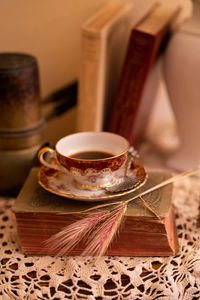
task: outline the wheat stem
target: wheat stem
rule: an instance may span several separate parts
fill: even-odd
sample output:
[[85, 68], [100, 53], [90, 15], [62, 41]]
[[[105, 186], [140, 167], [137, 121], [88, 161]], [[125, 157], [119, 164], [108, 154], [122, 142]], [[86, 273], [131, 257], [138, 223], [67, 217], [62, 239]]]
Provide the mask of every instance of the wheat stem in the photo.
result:
[[142, 201], [144, 206], [151, 212], [159, 219], [161, 219], [161, 217], [157, 214], [155, 210], [150, 207], [145, 200], [141, 197], [140, 196], [141, 201]]

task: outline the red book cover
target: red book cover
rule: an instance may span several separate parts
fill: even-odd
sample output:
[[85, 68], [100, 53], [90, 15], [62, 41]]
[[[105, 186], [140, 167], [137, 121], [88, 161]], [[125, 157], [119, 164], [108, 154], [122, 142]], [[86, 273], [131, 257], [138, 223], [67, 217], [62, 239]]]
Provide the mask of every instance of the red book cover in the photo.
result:
[[[141, 138], [142, 133], [145, 129], [148, 119], [149, 111], [153, 103], [154, 98], [148, 98], [148, 103], [143, 103], [143, 96], [147, 80], [153, 65], [158, 55], [159, 51], [170, 31], [173, 21], [179, 10], [180, 9], [167, 9], [162, 6], [156, 6], [151, 12], [132, 29], [130, 36], [128, 47], [120, 79], [119, 87], [116, 99], [113, 108], [108, 126], [109, 131], [117, 133], [127, 138], [131, 144], [135, 144], [136, 141]], [[146, 108], [148, 111], [144, 112]]]

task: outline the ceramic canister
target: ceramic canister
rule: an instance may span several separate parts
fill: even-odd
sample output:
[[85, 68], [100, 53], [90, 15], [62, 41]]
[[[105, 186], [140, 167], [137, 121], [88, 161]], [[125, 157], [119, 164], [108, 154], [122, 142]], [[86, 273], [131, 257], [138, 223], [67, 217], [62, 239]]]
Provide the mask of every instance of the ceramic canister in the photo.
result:
[[40, 97], [39, 74], [37, 61], [34, 56], [22, 53], [11, 53], [0, 53], [0, 179], [0, 190], [8, 190], [16, 187], [22, 184], [30, 168], [32, 161], [41, 145], [43, 139], [42, 132], [44, 125], [44, 121], [41, 115]]

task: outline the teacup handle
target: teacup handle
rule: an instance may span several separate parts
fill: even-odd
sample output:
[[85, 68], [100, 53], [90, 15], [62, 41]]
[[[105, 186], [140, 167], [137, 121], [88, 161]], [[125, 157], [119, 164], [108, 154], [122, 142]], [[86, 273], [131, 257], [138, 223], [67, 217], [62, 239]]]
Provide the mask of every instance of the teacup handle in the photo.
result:
[[49, 161], [52, 159], [57, 159], [56, 155], [56, 151], [53, 149], [49, 147], [45, 147], [41, 149], [38, 154], [38, 158], [39, 160], [42, 165], [48, 167], [48, 168], [58, 170], [64, 172], [66, 171], [64, 167], [63, 167], [58, 163], [50, 163]]
[[128, 154], [127, 159], [125, 163], [125, 176], [127, 175], [128, 169], [129, 169], [131, 164], [134, 158], [135, 159], [139, 158], [139, 155], [137, 150], [134, 150], [136, 149], [132, 146], [131, 146], [128, 151]]

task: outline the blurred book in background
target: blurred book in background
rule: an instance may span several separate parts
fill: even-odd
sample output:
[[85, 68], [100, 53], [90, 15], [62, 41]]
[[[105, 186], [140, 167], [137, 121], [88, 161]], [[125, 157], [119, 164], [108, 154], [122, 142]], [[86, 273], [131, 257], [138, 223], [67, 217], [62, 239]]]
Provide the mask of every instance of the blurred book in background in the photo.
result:
[[108, 4], [101, 10], [94, 15], [82, 26], [81, 41], [81, 60], [79, 81], [78, 98], [77, 131], [101, 131], [104, 127], [105, 119], [107, 118], [112, 107], [116, 94], [121, 70], [125, 55], [130, 29], [132, 25], [133, 5], [130, 1], [116, 1]]
[[156, 94], [160, 76], [159, 75], [159, 64], [158, 59], [160, 52], [165, 45], [175, 22], [180, 8], [175, 6], [173, 7], [167, 7], [163, 5], [154, 5], [149, 11], [147, 15], [132, 29], [130, 36], [127, 52], [122, 71], [119, 84], [117, 96], [114, 103], [113, 108], [108, 126], [108, 130], [119, 134], [127, 138], [130, 142], [132, 144], [136, 145], [143, 138]]

